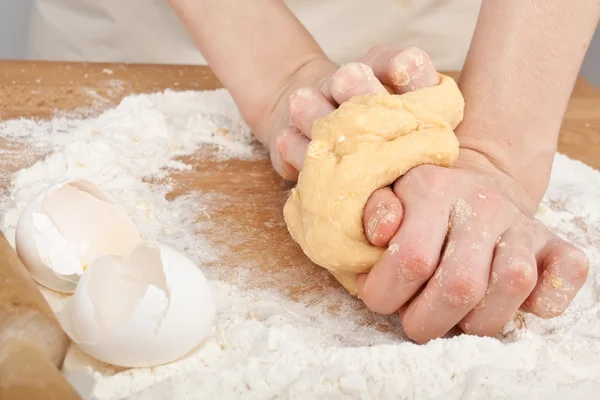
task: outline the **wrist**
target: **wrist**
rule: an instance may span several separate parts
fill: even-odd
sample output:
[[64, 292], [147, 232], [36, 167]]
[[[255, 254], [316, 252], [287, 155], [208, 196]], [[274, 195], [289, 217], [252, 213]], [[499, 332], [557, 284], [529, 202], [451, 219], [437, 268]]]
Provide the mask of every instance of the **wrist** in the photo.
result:
[[[537, 89], [531, 88], [523, 91], [523, 87], [509, 84], [501, 86], [479, 69], [465, 69], [459, 80], [459, 86], [465, 99], [464, 119], [455, 131], [461, 147], [482, 155], [499, 171], [515, 180], [527, 190], [528, 195], [537, 206], [546, 191], [557, 146], [564, 108], [563, 96], [559, 93], [544, 103], [545, 107], [540, 107], [539, 102], [530, 100], [543, 97]], [[483, 93], [496, 93], [491, 95]]]
[[512, 146], [510, 140], [495, 140], [503, 135], [491, 135], [489, 131], [484, 128], [472, 130], [461, 125], [457, 128], [456, 132], [460, 147], [458, 166], [468, 164], [476, 169], [497, 175], [502, 182], [507, 182], [509, 187], [504, 187], [515, 200], [522, 212], [529, 214], [535, 212], [547, 189], [549, 181], [556, 149], [556, 143], [540, 140], [539, 147], [524, 148], [516, 146]]
[[[542, 108], [537, 101], [527, 100], [539, 98], [536, 90], [532, 89], [525, 93], [513, 88], [504, 92], [478, 69], [463, 72], [458, 83], [465, 98], [466, 107], [463, 120], [456, 130], [461, 149], [467, 149], [485, 156], [498, 170], [514, 179], [524, 186], [535, 203], [539, 202], [546, 191], [557, 146], [564, 108], [555, 104], [562, 96], [557, 95], [550, 101], [545, 103], [546, 109]], [[497, 95], [482, 95], [483, 90], [487, 93], [493, 92]]]
[[[458, 83], [466, 103], [464, 118], [456, 133], [463, 153], [474, 153], [485, 157], [497, 172], [511, 178], [525, 189], [535, 204], [540, 201], [547, 188], [563, 116], [586, 49], [592, 37], [600, 11], [595, 0], [583, 0], [570, 4], [557, 0], [548, 0], [544, 2], [523, 2], [519, 1], [496, 2], [491, 0], [483, 2], [469, 51]], [[539, 8], [540, 3], [547, 5]]]

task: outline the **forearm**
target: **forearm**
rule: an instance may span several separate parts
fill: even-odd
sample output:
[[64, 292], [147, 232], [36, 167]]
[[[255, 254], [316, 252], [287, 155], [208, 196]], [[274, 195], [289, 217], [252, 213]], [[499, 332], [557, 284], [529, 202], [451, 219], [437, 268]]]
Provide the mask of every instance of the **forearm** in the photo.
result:
[[195, 43], [224, 86], [228, 89], [246, 120], [263, 141], [261, 125], [276, 105], [279, 97], [284, 94], [291, 77], [306, 64], [313, 62], [321, 62], [327, 59], [318, 44], [289, 10], [281, 0], [255, 0], [251, 1], [225, 0], [212, 1], [204, 0], [168, 0], [187, 28]]
[[561, 123], [578, 72], [600, 14], [600, 0], [484, 0], [470, 50], [459, 83], [466, 100], [465, 119], [457, 131], [462, 148], [475, 150], [484, 153], [496, 166], [520, 180], [527, 187], [535, 180], [547, 178], [550, 171], [552, 158], [555, 152]]

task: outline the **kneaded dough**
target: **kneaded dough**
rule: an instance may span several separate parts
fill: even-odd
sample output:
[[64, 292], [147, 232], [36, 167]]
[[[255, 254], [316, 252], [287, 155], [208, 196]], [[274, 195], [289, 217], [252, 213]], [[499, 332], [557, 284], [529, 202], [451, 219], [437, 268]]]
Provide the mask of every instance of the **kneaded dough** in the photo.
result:
[[286, 223], [291, 236], [314, 263], [328, 270], [352, 295], [357, 293], [355, 281], [358, 274], [368, 272], [386, 250], [372, 245], [365, 236], [362, 222], [364, 205], [376, 189], [388, 186], [416, 165], [428, 164], [449, 167], [458, 157], [458, 141], [453, 131], [463, 118], [464, 100], [455, 80], [442, 74], [438, 85], [399, 95], [383, 93], [356, 96], [341, 105], [337, 110], [315, 122], [303, 169], [300, 173], [296, 187], [292, 190], [283, 210]]

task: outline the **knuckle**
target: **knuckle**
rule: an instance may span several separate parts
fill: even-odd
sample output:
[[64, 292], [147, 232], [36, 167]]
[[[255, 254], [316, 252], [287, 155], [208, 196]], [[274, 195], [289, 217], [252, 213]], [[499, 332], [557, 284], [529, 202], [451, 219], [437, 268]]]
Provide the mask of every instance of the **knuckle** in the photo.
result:
[[433, 274], [437, 266], [436, 260], [417, 246], [413, 245], [404, 246], [403, 251], [394, 254], [393, 251], [397, 245], [393, 244], [390, 251], [395, 255], [394, 260], [398, 272], [398, 276], [402, 279], [409, 281], [424, 281], [430, 278]]
[[527, 259], [519, 257], [509, 258], [507, 265], [497, 271], [492, 271], [492, 285], [497, 281], [501, 291], [507, 294], [517, 295], [525, 292], [530, 293], [534, 288], [537, 281], [537, 268], [532, 262]]
[[445, 277], [442, 277], [442, 293], [444, 301], [449, 305], [455, 307], [460, 307], [475, 306], [484, 296], [486, 287], [483, 283], [463, 271], [462, 273], [449, 274]]

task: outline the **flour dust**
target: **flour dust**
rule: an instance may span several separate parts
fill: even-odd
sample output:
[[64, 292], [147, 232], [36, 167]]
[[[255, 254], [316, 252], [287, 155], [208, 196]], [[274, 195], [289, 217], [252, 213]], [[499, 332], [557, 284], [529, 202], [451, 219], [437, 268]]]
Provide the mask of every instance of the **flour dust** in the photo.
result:
[[[398, 331], [381, 331], [357, 321], [369, 313], [341, 289], [327, 292], [311, 306], [302, 302], [295, 302], [276, 292], [251, 289], [219, 278], [211, 266], [220, 258], [222, 249], [211, 245], [211, 238], [198, 233], [211, 222], [212, 202], [200, 190], [167, 201], [167, 196], [176, 186], [169, 175], [193, 168], [184, 160], [208, 147], [215, 149], [218, 160], [266, 158], [265, 152], [256, 144], [228, 93], [222, 90], [207, 92], [172, 92], [128, 96], [117, 106], [96, 117], [80, 118], [61, 114], [48, 121], [16, 120], [0, 122], [0, 143], [6, 143], [1, 154], [22, 165], [23, 169], [0, 177], [10, 185], [0, 199], [1, 229], [12, 244], [18, 215], [32, 198], [53, 181], [78, 177], [92, 179], [133, 217], [145, 238], [159, 240], [184, 252], [208, 272], [218, 304], [218, 313], [212, 335], [185, 358], [177, 362], [153, 368], [123, 369], [104, 364], [82, 353], [74, 344], [70, 348], [62, 371], [86, 399], [198, 399], [202, 398], [287, 399], [504, 399], [521, 398], [536, 399], [593, 398], [600, 389], [600, 211], [600, 172], [559, 154], [556, 158], [550, 187], [537, 216], [553, 230], [584, 250], [591, 260], [590, 278], [568, 311], [561, 317], [548, 321], [525, 315], [526, 329], [516, 321], [508, 324], [498, 338], [455, 336], [437, 340], [421, 347], [405, 340]], [[46, 290], [42, 291], [57, 313], [65, 302], [63, 296]]]

